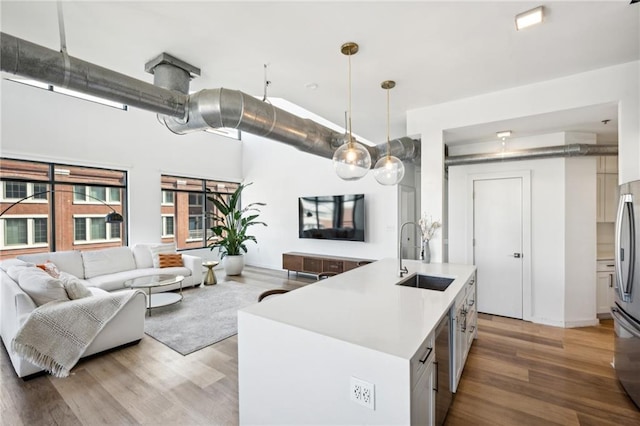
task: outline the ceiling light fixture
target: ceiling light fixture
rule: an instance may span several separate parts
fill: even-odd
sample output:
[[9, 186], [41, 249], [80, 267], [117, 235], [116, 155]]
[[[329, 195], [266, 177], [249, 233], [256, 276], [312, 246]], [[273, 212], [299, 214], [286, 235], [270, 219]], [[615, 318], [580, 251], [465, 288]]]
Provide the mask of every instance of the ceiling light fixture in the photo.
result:
[[358, 52], [359, 46], [353, 42], [347, 42], [341, 46], [341, 52], [349, 57], [348, 102], [348, 133], [345, 143], [334, 152], [333, 158], [333, 162], [336, 173], [341, 179], [349, 181], [357, 180], [365, 176], [371, 166], [371, 156], [368, 150], [364, 146], [353, 139], [352, 132], [351, 89], [351, 56]]
[[516, 28], [518, 31], [525, 28], [541, 23], [544, 17], [543, 5], [519, 14], [515, 18]]
[[405, 170], [404, 164], [396, 157], [391, 155], [390, 134], [390, 89], [395, 88], [395, 81], [388, 80], [381, 83], [381, 87], [386, 90], [387, 94], [387, 154], [379, 159], [374, 166], [374, 176], [377, 182], [383, 185], [396, 185], [402, 180]]
[[507, 131], [500, 131], [496, 133], [497, 137], [502, 140], [501, 141], [501, 148], [503, 152], [506, 150], [506, 139], [511, 136], [512, 132], [509, 130], [505, 130]]

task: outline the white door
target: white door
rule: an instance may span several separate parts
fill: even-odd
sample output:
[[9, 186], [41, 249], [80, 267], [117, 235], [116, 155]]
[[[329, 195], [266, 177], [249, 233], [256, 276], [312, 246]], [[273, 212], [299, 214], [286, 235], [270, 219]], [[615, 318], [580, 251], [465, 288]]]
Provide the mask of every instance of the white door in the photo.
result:
[[522, 319], [523, 315], [523, 265], [522, 260], [523, 234], [522, 177], [500, 179], [474, 180], [474, 262], [477, 267], [477, 311], [486, 313]]

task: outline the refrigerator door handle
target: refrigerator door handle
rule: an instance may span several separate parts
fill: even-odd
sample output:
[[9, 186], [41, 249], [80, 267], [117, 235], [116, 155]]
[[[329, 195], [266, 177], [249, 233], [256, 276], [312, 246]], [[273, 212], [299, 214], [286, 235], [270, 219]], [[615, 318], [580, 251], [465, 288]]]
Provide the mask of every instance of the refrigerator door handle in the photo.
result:
[[[627, 302], [631, 302], [631, 287], [633, 282], [635, 265], [635, 221], [633, 209], [633, 198], [631, 194], [621, 194], [617, 213], [615, 235], [615, 241], [617, 252], [615, 257], [616, 271], [616, 289], [622, 301]], [[622, 222], [626, 212], [629, 223], [628, 227], [629, 237], [629, 253], [625, 253], [624, 249], [621, 247], [622, 229]], [[628, 260], [628, 272], [626, 282], [623, 282], [622, 263], [626, 257]]]
[[635, 327], [626, 319], [626, 315], [618, 309], [616, 307], [612, 307], [611, 310], [612, 315], [617, 322], [627, 331], [635, 337], [640, 339], [640, 330]]

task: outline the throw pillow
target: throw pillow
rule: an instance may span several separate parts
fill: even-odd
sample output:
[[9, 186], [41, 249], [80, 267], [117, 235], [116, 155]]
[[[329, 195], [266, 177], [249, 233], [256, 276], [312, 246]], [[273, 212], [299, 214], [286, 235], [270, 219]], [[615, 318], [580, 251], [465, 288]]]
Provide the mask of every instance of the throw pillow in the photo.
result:
[[150, 247], [150, 251], [152, 256], [153, 262], [153, 268], [159, 268], [159, 259], [158, 255], [162, 253], [163, 254], [176, 254], [176, 243], [168, 243], [166, 244], [161, 244], [154, 246]]
[[60, 276], [60, 272], [59, 270], [54, 263], [48, 261], [43, 264], [37, 264], [36, 266], [44, 271], [54, 278], [59, 278]]
[[12, 259], [8, 259], [1, 262], [0, 263], [0, 269], [5, 270], [3, 271], [8, 272], [9, 268], [16, 266], [22, 266], [20, 267], [29, 266], [34, 266], [34, 264], [17, 259], [13, 258]]
[[159, 268], [178, 267], [182, 267], [183, 265], [182, 254], [162, 254], [157, 255], [159, 256]]
[[92, 296], [91, 292], [79, 279], [74, 276], [68, 274], [60, 278], [69, 299], [73, 300]]
[[39, 306], [52, 301], [63, 300], [70, 300], [60, 280], [52, 277], [42, 270], [36, 267], [30, 268], [26, 268], [18, 275], [18, 284], [22, 289], [26, 293], [31, 297], [35, 304]]

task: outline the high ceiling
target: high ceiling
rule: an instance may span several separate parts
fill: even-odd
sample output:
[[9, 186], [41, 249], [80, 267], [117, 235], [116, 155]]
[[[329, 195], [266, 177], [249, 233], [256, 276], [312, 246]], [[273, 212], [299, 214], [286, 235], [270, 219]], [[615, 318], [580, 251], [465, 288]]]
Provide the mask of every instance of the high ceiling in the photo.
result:
[[[342, 43], [355, 40], [360, 46], [360, 52], [352, 57], [353, 131], [377, 144], [386, 140], [386, 95], [379, 83], [390, 78], [398, 83], [391, 93], [391, 137], [404, 136], [407, 110], [573, 74], [640, 59], [640, 4], [631, 5], [625, 1], [508, 2], [458, 1], [439, 2], [425, 1], [364, 2], [310, 1], [293, 2], [145, 1], [63, 1], [63, 9], [68, 51], [70, 55], [148, 82], [153, 78], [143, 70], [146, 61], [165, 51], [201, 69], [203, 74], [192, 81], [192, 89], [226, 87], [261, 96], [263, 92], [264, 64], [268, 64], [269, 96], [283, 98], [336, 123], [343, 124], [347, 102], [348, 58], [340, 53]], [[9, 1], [1, 0], [1, 31], [57, 50], [60, 46], [56, 1]], [[581, 126], [596, 128], [604, 118], [592, 110], [583, 116], [577, 111], [553, 122], [554, 129], [580, 130]], [[547, 17], [542, 25], [519, 31], [514, 28], [514, 15], [543, 4]], [[496, 130], [486, 125], [483, 129], [466, 129], [451, 133], [454, 141], [462, 142], [484, 138]], [[601, 126], [606, 138], [610, 139], [617, 126]], [[545, 120], [538, 120], [532, 131], [544, 132]], [[616, 110], [608, 105], [603, 107], [602, 115]], [[521, 125], [531, 127], [531, 122], [524, 120]]]

